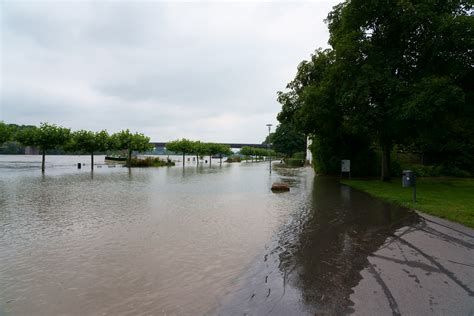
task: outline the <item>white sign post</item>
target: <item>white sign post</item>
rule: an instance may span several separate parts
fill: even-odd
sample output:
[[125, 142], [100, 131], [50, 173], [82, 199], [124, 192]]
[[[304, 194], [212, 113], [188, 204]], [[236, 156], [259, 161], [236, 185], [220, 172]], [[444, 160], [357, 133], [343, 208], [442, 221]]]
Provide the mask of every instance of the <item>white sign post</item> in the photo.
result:
[[343, 173], [348, 173], [349, 177], [350, 178], [351, 178], [350, 161], [351, 160], [341, 160], [341, 178]]

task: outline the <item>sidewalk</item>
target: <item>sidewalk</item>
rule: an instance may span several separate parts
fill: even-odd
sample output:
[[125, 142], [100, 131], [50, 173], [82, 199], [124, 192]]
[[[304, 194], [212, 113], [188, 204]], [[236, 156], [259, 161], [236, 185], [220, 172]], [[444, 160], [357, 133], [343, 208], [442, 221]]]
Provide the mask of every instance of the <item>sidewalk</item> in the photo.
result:
[[369, 265], [361, 272], [362, 278], [350, 298], [354, 303], [353, 309], [355, 314], [366, 315], [382, 314], [405, 315], [409, 314], [422, 315], [432, 314], [441, 315], [472, 315], [474, 311], [474, 230], [461, 225], [428, 215], [419, 213], [421, 221], [413, 226], [405, 227], [397, 231], [394, 237], [388, 239], [384, 245], [368, 257]]

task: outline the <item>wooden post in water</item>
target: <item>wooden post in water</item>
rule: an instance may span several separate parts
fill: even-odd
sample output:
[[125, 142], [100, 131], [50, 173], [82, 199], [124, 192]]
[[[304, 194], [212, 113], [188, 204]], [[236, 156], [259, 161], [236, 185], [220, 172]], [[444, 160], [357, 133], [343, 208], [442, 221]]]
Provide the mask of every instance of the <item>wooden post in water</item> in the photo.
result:
[[42, 166], [41, 168], [43, 174], [45, 171], [45, 149], [42, 149]]

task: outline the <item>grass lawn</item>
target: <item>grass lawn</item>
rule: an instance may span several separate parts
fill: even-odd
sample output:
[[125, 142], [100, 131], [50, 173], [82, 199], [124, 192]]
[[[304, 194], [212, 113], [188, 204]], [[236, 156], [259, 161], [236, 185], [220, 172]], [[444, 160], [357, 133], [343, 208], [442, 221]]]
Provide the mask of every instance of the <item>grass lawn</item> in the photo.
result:
[[466, 226], [474, 228], [474, 178], [417, 178], [417, 201], [416, 205], [412, 202], [413, 188], [402, 188], [401, 179], [392, 179], [392, 182], [388, 183], [377, 180], [363, 180], [357, 179], [345, 180], [341, 180], [342, 183], [363, 191], [367, 192], [372, 195], [388, 201], [426, 213], [460, 223]]

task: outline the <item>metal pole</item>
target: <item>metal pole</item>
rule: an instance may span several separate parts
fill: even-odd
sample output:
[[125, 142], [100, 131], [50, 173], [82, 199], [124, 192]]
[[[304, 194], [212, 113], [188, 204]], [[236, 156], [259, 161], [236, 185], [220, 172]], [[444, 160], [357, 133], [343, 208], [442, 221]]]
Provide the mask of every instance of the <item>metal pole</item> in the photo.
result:
[[[268, 153], [270, 158], [269, 161], [269, 171], [271, 175], [272, 170], [271, 161], [270, 144], [271, 143], [266, 144], [268, 145], [269, 152]], [[268, 139], [270, 142], [271, 128], [272, 124], [267, 124], [268, 129], [269, 133], [269, 139]]]

